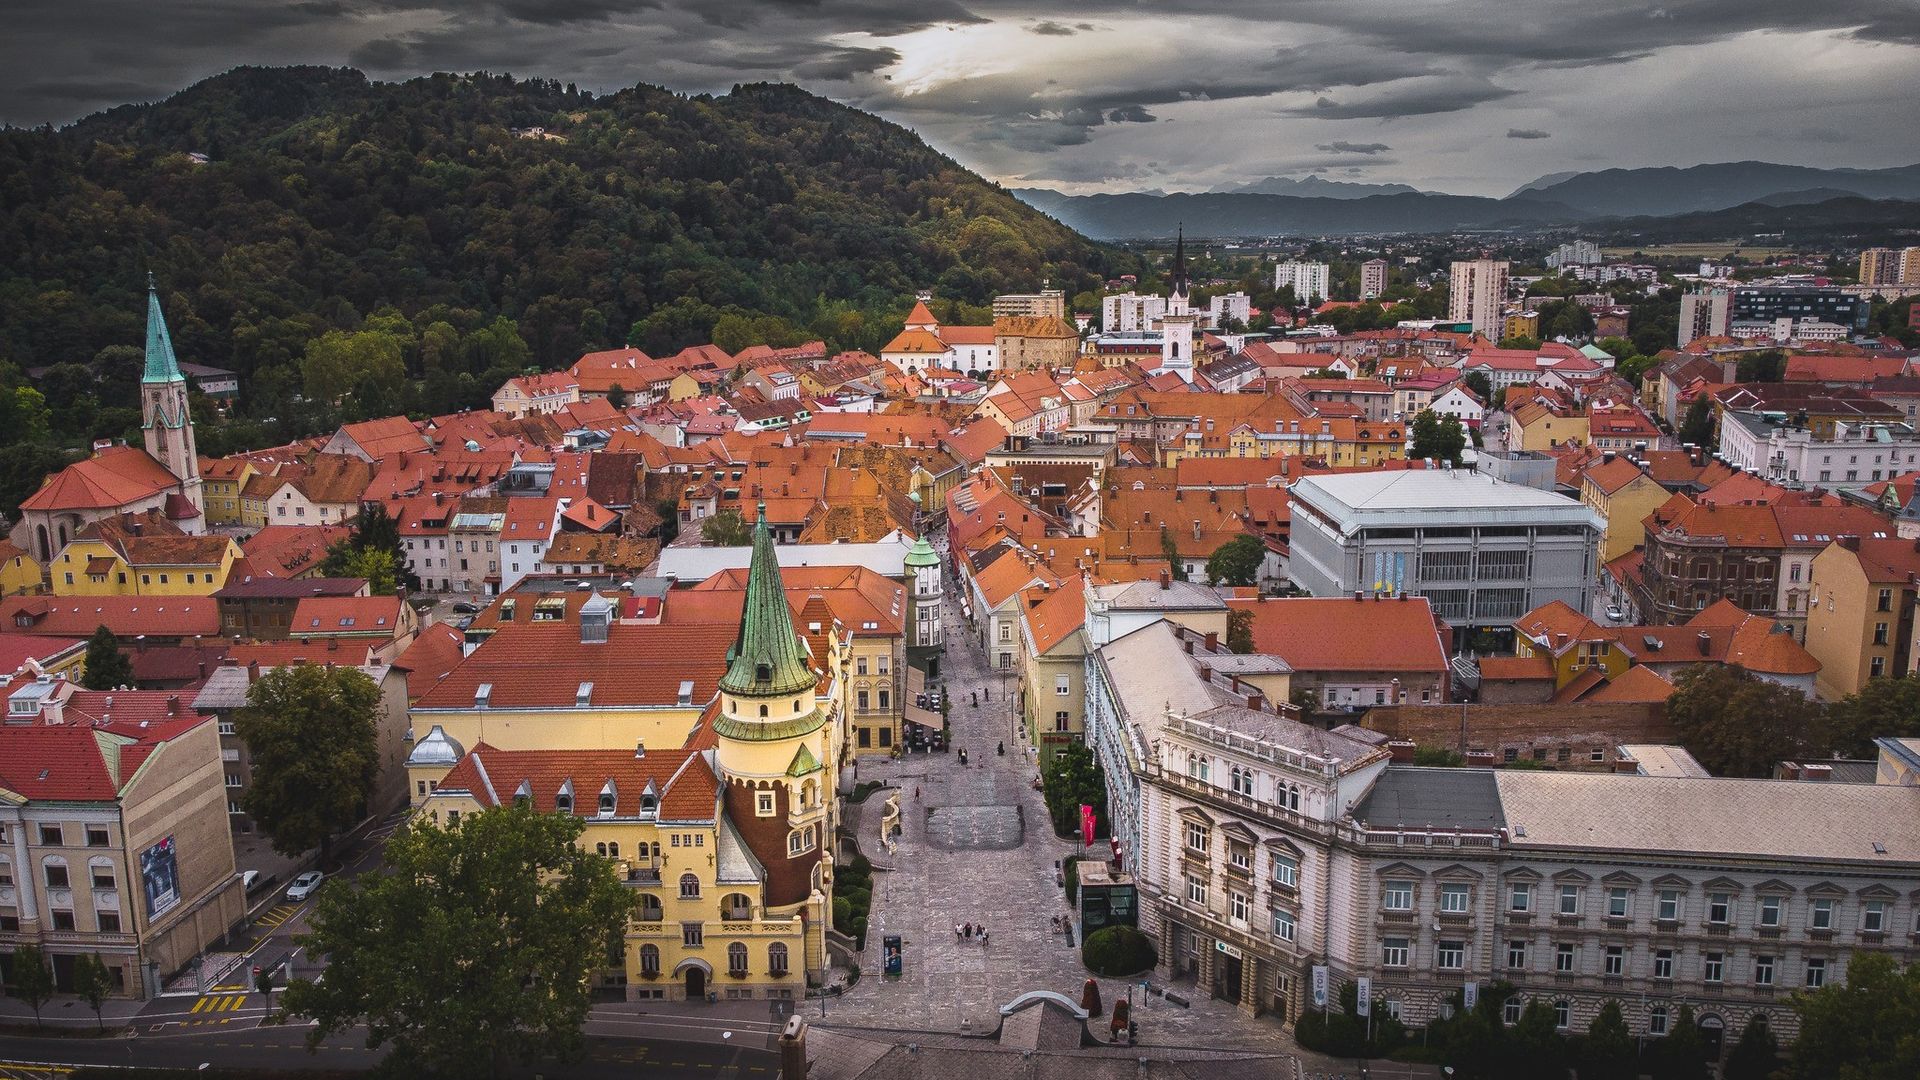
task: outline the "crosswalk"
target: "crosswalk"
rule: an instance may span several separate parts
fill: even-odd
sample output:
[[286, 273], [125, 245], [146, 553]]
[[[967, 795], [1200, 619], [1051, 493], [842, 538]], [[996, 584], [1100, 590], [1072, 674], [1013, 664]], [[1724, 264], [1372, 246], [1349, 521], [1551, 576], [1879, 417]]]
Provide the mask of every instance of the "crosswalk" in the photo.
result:
[[263, 929], [269, 930], [276, 929], [291, 919], [299, 912], [301, 905], [293, 903], [284, 903], [275, 906], [264, 913], [257, 919], [255, 925]]
[[69, 1076], [76, 1071], [73, 1067], [16, 1062], [0, 1062], [0, 1080], [57, 1080], [57, 1078]]
[[215, 993], [198, 997], [188, 1012], [194, 1018], [183, 1021], [184, 1026], [225, 1025], [232, 1020], [232, 1016], [219, 1016], [215, 1014], [235, 1012], [244, 1006], [247, 995], [242, 993]]

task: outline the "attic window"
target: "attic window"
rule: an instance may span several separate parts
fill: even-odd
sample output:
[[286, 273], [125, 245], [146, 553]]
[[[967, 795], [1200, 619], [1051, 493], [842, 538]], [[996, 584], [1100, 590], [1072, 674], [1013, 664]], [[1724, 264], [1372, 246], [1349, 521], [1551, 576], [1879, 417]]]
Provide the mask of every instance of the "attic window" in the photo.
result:
[[482, 683], [476, 689], [474, 703], [476, 708], [485, 708], [489, 706], [491, 693], [493, 687], [492, 683]]
[[585, 707], [590, 704], [594, 683], [590, 681], [583, 681], [577, 686], [575, 704], [579, 707]]
[[617, 801], [617, 787], [610, 778], [599, 792], [598, 811], [601, 816], [612, 816], [615, 812]]
[[529, 780], [523, 779], [514, 792], [514, 802], [518, 805], [530, 806], [532, 801], [532, 794]]
[[683, 680], [678, 687], [677, 703], [681, 706], [689, 706], [692, 702], [694, 685], [692, 680]]
[[555, 799], [555, 806], [557, 811], [563, 813], [571, 813], [573, 809], [573, 787], [571, 779], [567, 779], [556, 794]]

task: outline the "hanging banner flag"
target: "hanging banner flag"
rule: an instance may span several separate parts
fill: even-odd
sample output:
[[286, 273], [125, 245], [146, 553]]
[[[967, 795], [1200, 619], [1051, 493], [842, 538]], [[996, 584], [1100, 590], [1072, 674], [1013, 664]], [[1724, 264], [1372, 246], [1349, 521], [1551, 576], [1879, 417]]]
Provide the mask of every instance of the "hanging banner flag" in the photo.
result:
[[1081, 828], [1083, 836], [1083, 847], [1091, 847], [1094, 841], [1096, 829], [1096, 814], [1094, 808], [1088, 804], [1081, 804], [1080, 808], [1081, 822]]
[[1370, 1017], [1371, 1011], [1371, 979], [1366, 977], [1362, 977], [1357, 980], [1356, 987], [1356, 1013], [1362, 1017]]
[[1311, 970], [1312, 989], [1313, 1001], [1314, 1006], [1324, 1010], [1328, 1004], [1328, 985], [1329, 969], [1323, 965], [1314, 965]]
[[1477, 982], [1469, 981], [1464, 984], [1463, 991], [1463, 1002], [1465, 1011], [1470, 1012], [1477, 1008], [1478, 996], [1478, 987]]

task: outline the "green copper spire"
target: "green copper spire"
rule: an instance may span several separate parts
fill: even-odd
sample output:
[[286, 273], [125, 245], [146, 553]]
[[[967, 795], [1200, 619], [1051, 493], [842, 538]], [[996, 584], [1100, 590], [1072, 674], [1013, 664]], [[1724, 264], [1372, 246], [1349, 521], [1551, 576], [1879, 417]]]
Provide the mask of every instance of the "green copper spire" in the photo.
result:
[[808, 667], [792, 620], [763, 503], [758, 508], [746, 594], [738, 637], [731, 651], [729, 668], [718, 684], [723, 692], [742, 697], [781, 697], [805, 693], [810, 701], [817, 679]]
[[904, 565], [909, 568], [928, 567], [939, 566], [939, 557], [924, 535], [916, 539], [904, 559]]
[[145, 384], [184, 381], [184, 377], [178, 366], [162, 312], [153, 275], [149, 272], [149, 302], [144, 379]]

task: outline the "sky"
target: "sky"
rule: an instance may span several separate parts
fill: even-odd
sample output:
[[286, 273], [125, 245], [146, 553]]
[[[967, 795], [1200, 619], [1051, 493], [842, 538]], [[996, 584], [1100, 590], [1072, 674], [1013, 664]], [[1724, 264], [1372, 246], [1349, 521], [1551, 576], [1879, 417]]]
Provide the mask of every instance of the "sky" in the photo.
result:
[[239, 64], [349, 64], [385, 81], [431, 72], [485, 70], [560, 79], [602, 93], [645, 81], [685, 92], [723, 92], [739, 82], [789, 81], [905, 125], [967, 166], [1003, 184], [1070, 191], [1217, 190], [1273, 176], [1412, 185], [1421, 189], [1499, 196], [1548, 173], [1753, 159], [1821, 166], [1884, 167], [1920, 162], [1920, 128], [1911, 111], [1920, 76], [1920, 7], [1908, 0], [1082, 0], [414, 0], [10, 0], [0, 45], [0, 124], [64, 123], [110, 105], [158, 98]]

